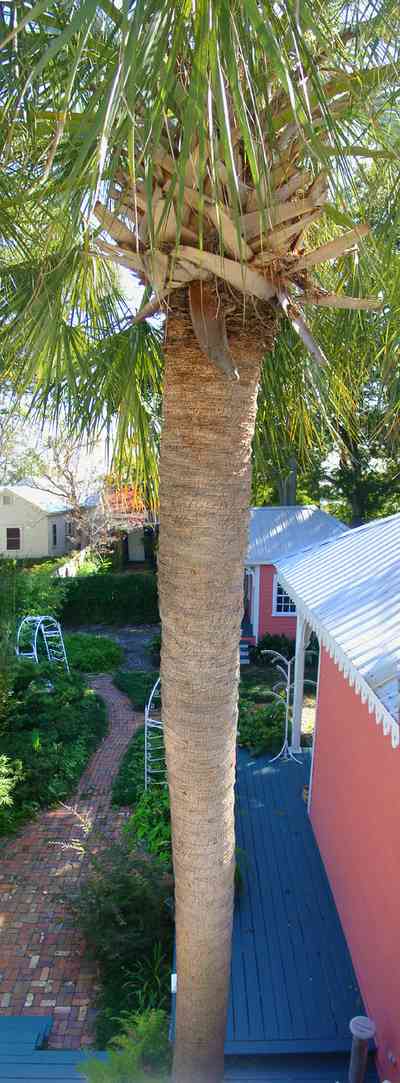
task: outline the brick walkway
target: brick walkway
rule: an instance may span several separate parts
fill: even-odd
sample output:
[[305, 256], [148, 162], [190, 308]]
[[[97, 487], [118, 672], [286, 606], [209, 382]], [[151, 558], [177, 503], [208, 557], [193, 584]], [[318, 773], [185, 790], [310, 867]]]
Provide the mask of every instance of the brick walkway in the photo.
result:
[[84, 943], [68, 912], [56, 899], [59, 894], [74, 887], [82, 874], [82, 853], [65, 845], [73, 840], [82, 841], [87, 826], [111, 837], [117, 835], [128, 810], [110, 810], [111, 783], [131, 736], [142, 723], [142, 716], [135, 716], [128, 698], [115, 687], [109, 677], [92, 678], [91, 685], [105, 699], [109, 714], [109, 732], [92, 758], [68, 807], [64, 806], [42, 813], [15, 837], [5, 842], [0, 852], [0, 1015], [53, 1015], [53, 1023], [49, 1043], [50, 1048], [76, 1049], [93, 1042], [94, 1002], [98, 986], [95, 965], [84, 959]]

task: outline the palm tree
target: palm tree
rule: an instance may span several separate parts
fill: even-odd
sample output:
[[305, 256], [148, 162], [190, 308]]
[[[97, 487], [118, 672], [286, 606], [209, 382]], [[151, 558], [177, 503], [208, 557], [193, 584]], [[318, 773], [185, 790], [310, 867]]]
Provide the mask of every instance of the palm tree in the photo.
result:
[[[283, 314], [309, 349], [313, 365], [323, 369], [326, 360], [303, 316], [307, 305], [372, 309], [377, 301], [327, 293], [314, 273], [321, 263], [350, 253], [369, 232], [368, 223], [340, 216], [336, 239], [310, 250], [306, 232], [328, 211], [332, 187], [344, 180], [350, 189], [365, 158], [394, 157], [390, 128], [398, 82], [393, 47], [386, 43], [385, 25], [399, 18], [396, 4], [384, 0], [364, 5], [360, 23], [357, 4], [320, 4], [243, 0], [136, 0], [135, 4], [88, 0], [60, 5], [54, 0], [38, 0], [33, 8], [15, 8], [3, 35], [4, 155], [14, 219], [29, 209], [34, 227], [42, 230], [42, 252], [22, 320], [6, 327], [28, 337], [22, 359], [31, 375], [44, 356], [57, 356], [54, 296], [60, 313], [65, 302], [63, 280], [79, 257], [96, 291], [95, 276], [109, 264], [130, 269], [147, 291], [137, 322], [159, 311], [165, 312], [165, 379], [160, 471], [159, 591], [163, 632], [162, 660], [163, 712], [172, 816], [177, 938], [177, 1007], [174, 1078], [177, 1083], [217, 1083], [222, 1077], [230, 955], [235, 851], [233, 805], [240, 630], [253, 438], [261, 358], [272, 346]], [[68, 385], [75, 392], [81, 313], [87, 303], [81, 286], [70, 309]], [[18, 287], [18, 267], [7, 268], [8, 297], [13, 274]], [[44, 341], [51, 316], [52, 348]]]

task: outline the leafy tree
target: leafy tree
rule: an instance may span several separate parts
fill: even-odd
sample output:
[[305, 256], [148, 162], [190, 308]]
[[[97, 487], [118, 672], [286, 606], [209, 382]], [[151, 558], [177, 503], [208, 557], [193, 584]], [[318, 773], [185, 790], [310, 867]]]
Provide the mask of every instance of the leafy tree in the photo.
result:
[[15, 401], [10, 389], [5, 388], [3, 392], [0, 391], [0, 485], [13, 484], [27, 477], [31, 477], [41, 473], [43, 468], [43, 460], [32, 433], [32, 446], [27, 446], [26, 434], [27, 430], [27, 410], [22, 405]]
[[[158, 379], [158, 365], [144, 353], [134, 327], [121, 325], [108, 265], [128, 267], [147, 290], [138, 321], [163, 308], [166, 314], [163, 430], [161, 446], [159, 582], [162, 623], [163, 710], [171, 803], [176, 898], [178, 991], [174, 1073], [175, 1083], [216, 1083], [222, 1078], [229, 968], [235, 858], [233, 807], [238, 657], [252, 444], [261, 359], [272, 348], [282, 313], [310, 351], [310, 365], [323, 371], [327, 361], [302, 312], [310, 306], [374, 310], [377, 300], [327, 292], [315, 271], [323, 260], [342, 258], [369, 232], [365, 222], [333, 207], [336, 235], [328, 248], [313, 250], [307, 231], [328, 211], [334, 185], [356, 186], [364, 160], [396, 157], [393, 121], [398, 83], [392, 28], [399, 23], [398, 6], [386, 0], [358, 3], [274, 3], [270, 0], [196, 0], [191, 5], [139, 0], [133, 5], [86, 0], [78, 6], [41, 1], [10, 22], [3, 36], [3, 131], [8, 164], [3, 223], [8, 242], [3, 269], [3, 343], [11, 336], [19, 370], [28, 383], [36, 376], [48, 397], [63, 372], [69, 400], [77, 401], [79, 386], [88, 390], [81, 402], [82, 417], [108, 415], [95, 385], [102, 368], [108, 399], [134, 434], [153, 448], [147, 377]], [[27, 259], [17, 220], [26, 215], [41, 234], [34, 267]], [[104, 355], [104, 333], [115, 332], [118, 353]]]
[[361, 385], [351, 428], [342, 427], [340, 434], [340, 445], [336, 460], [322, 474], [320, 484], [320, 497], [328, 501], [332, 509], [353, 526], [358, 526], [370, 519], [400, 510], [400, 471], [397, 441], [391, 431], [388, 422], [389, 415], [383, 387], [376, 381], [371, 380]]
[[[304, 500], [328, 500], [333, 512], [355, 525], [398, 508], [398, 340], [400, 324], [399, 293], [400, 260], [397, 242], [398, 226], [390, 197], [392, 166], [372, 168], [351, 201], [360, 214], [363, 207], [370, 221], [375, 221], [377, 232], [389, 234], [383, 260], [372, 265], [370, 253], [355, 253], [352, 260], [338, 261], [334, 268], [325, 265], [320, 276], [326, 290], [360, 292], [360, 282], [369, 287], [378, 281], [386, 301], [383, 312], [351, 314], [345, 311], [338, 313], [317, 309], [311, 319], [312, 330], [329, 360], [318, 380], [307, 364], [305, 348], [289, 326], [282, 330], [262, 370], [254, 445], [253, 491], [256, 502], [295, 503]], [[314, 226], [320, 244], [331, 243], [335, 226], [329, 221]]]

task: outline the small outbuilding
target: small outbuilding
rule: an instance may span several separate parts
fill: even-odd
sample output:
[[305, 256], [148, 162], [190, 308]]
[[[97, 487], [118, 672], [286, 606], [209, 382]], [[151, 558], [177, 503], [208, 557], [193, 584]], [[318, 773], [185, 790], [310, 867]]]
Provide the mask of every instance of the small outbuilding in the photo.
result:
[[278, 580], [277, 571], [278, 561], [300, 554], [303, 550], [347, 533], [348, 529], [343, 523], [312, 505], [298, 506], [278, 506], [254, 507], [250, 509], [249, 541], [246, 560], [244, 593], [245, 597], [245, 608], [242, 629], [242, 641], [254, 644], [267, 633], [274, 635], [285, 635], [294, 640], [296, 634], [296, 605]]
[[292, 748], [299, 749], [305, 646], [312, 630], [319, 639], [320, 649], [316, 720], [309, 799], [310, 817], [348, 943], [366, 1009], [377, 1025], [377, 1063], [382, 1078], [398, 1083], [400, 1076], [400, 723], [399, 667], [400, 663], [400, 513], [347, 532], [307, 552], [279, 562], [279, 583], [297, 607], [296, 660]]

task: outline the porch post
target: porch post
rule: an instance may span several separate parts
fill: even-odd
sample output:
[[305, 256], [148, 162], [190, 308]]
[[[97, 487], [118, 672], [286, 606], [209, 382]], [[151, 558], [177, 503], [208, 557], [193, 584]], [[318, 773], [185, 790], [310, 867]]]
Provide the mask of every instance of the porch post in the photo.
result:
[[258, 565], [254, 567], [252, 602], [252, 610], [251, 614], [253, 635], [258, 643], [259, 635], [259, 620], [260, 598], [260, 566]]
[[303, 705], [304, 683], [305, 650], [308, 645], [311, 633], [310, 626], [302, 615], [298, 612], [297, 617], [295, 661], [293, 707], [292, 734], [291, 750], [298, 753], [301, 749], [301, 725]]

